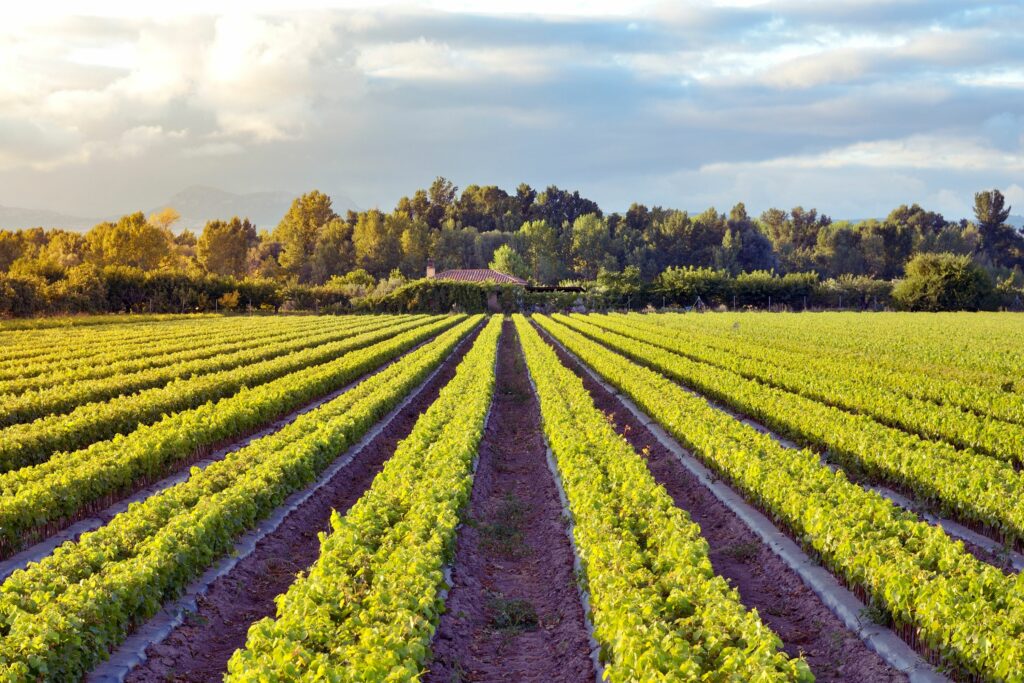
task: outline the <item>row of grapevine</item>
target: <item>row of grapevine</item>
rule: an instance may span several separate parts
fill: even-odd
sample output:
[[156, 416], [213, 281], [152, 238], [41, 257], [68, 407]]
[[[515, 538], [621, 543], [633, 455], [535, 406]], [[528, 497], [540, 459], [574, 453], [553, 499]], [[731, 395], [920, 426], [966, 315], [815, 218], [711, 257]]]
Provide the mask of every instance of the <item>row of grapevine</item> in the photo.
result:
[[[26, 422], [42, 417], [70, 412], [81, 406], [164, 386], [174, 381], [179, 395], [185, 396], [189, 389], [188, 383], [195, 378], [255, 364], [308, 349], [340, 341], [393, 324], [394, 320], [368, 320], [350, 319], [341, 325], [328, 327], [322, 330], [305, 330], [298, 333], [260, 340], [248, 348], [191, 361], [175, 363], [133, 373], [119, 374], [98, 379], [77, 381], [70, 385], [59, 384], [23, 393], [18, 396], [0, 396], [0, 427]], [[163, 410], [179, 409], [172, 406]]]
[[147, 344], [143, 353], [137, 348], [114, 344], [94, 351], [89, 357], [70, 362], [66, 361], [44, 363], [38, 368], [34, 364], [23, 366], [17, 377], [0, 380], [0, 393], [15, 394], [51, 386], [107, 377], [118, 374], [131, 374], [157, 367], [187, 362], [254, 347], [272, 339], [289, 338], [337, 326], [352, 324], [348, 318], [310, 318], [303, 320], [269, 320], [258, 327], [248, 324], [210, 330], [204, 327], [197, 330], [189, 338], [166, 341], [154, 340]]
[[1007, 462], [967, 450], [958, 450], [948, 444], [923, 440], [879, 423], [866, 416], [848, 413], [802, 396], [769, 386], [713, 365], [696, 362], [674, 351], [682, 343], [648, 328], [623, 335], [613, 331], [614, 325], [590, 324], [598, 318], [556, 317], [559, 321], [638, 362], [718, 400], [737, 411], [753, 416], [768, 426], [800, 442], [826, 451], [846, 466], [911, 493], [917, 499], [940, 509], [943, 513], [985, 527], [1002, 540], [1018, 543], [1024, 539], [1024, 475]]
[[[1024, 426], [983, 415], [956, 406], [908, 396], [876, 376], [859, 373], [856, 367], [821, 352], [816, 360], [798, 359], [789, 364], [779, 352], [769, 351], [758, 354], [732, 348], [732, 342], [710, 346], [690, 332], [677, 332], [642, 319], [631, 318], [628, 323], [595, 315], [594, 323], [640, 338], [651, 331], [671, 340], [674, 350], [698, 361], [708, 363], [836, 407], [861, 413], [887, 425], [931, 439], [939, 439], [963, 448], [971, 448], [1002, 459], [1024, 462]], [[1024, 403], [1016, 395], [999, 392], [1002, 399], [998, 404], [1017, 420], [1024, 419]]]
[[516, 324], [539, 399], [545, 432], [552, 449], [574, 522], [574, 534], [591, 600], [595, 636], [601, 646], [607, 680], [613, 681], [660, 680], [814, 680], [805, 662], [787, 657], [781, 650], [782, 643], [755, 613], [745, 610], [736, 591], [714, 572], [700, 530], [656, 483], [645, 462], [617, 432], [594, 405], [580, 378], [559, 363], [557, 356], [522, 316], [516, 316]]
[[494, 389], [497, 345], [502, 326], [501, 317], [494, 315], [435, 402], [420, 416], [408, 437], [400, 443], [370, 488], [343, 517], [333, 514], [331, 535], [321, 537], [321, 554], [311, 570], [278, 599], [277, 619], [263, 619], [250, 627], [245, 648], [236, 652], [229, 663], [226, 681], [315, 680], [344, 681], [416, 680], [429, 653], [429, 645], [443, 608], [444, 564], [452, 558], [460, 511], [469, 499], [473, 481], [474, 463]]
[[[824, 336], [815, 343], [795, 349], [776, 344], [774, 339], [748, 339], [739, 335], [706, 330], [697, 325], [681, 325], [682, 316], [645, 316], [633, 314], [610, 316], [614, 319], [638, 325], [649, 325], [674, 334], [694, 344], [756, 361], [764, 368], [768, 365], [782, 367], [789, 371], [801, 370], [821, 381], [854, 381], [858, 384], [900, 393], [905, 396], [941, 405], [954, 406], [977, 414], [1024, 425], [1024, 406], [1019, 395], [999, 388], [973, 384], [952, 378], [934, 377], [918, 372], [892, 369], [837, 351]], [[935, 406], [926, 404], [921, 408], [928, 410]]]
[[37, 332], [27, 333], [23, 332], [13, 333], [7, 345], [0, 352], [0, 377], [7, 378], [12, 369], [17, 371], [20, 366], [58, 362], [67, 363], [88, 359], [92, 353], [114, 347], [139, 350], [152, 341], [165, 342], [176, 340], [184, 341], [197, 332], [211, 332], [231, 326], [250, 324], [258, 319], [224, 318], [199, 322], [194, 320], [166, 321], [158, 325], [153, 323], [112, 324], [98, 328], [78, 331], [57, 330], [48, 335]]
[[1024, 680], [1024, 575], [1009, 576], [969, 555], [962, 544], [877, 495], [849, 482], [843, 474], [823, 466], [814, 453], [789, 449], [695, 397], [665, 377], [631, 361], [550, 318], [538, 318], [543, 327], [643, 409], [750, 500], [786, 528], [842, 580], [891, 615], [896, 629], [909, 641], [956, 670], [987, 680], [1018, 683]]
[[54, 415], [0, 429], [0, 473], [46, 461], [55, 451], [67, 451], [132, 431], [142, 424], [148, 424], [169, 413], [188, 409], [232, 395], [244, 387], [252, 387], [307, 367], [329, 361], [349, 351], [364, 347], [425, 323], [423, 319], [399, 318], [383, 322], [375, 329], [333, 342], [297, 351], [283, 356], [206, 375], [171, 382], [163, 386], [101, 402], [84, 404], [65, 414]]
[[386, 338], [369, 347], [351, 351], [327, 363], [304, 368], [263, 385], [243, 389], [233, 396], [168, 416], [152, 425], [141, 427], [125, 437], [98, 443], [80, 451], [58, 454], [45, 463], [0, 475], [0, 556], [7, 555], [44, 534], [49, 526], [62, 520], [78, 517], [89, 510], [138, 487], [140, 482], [154, 479], [176, 463], [187, 459], [198, 451], [257, 428], [313, 399], [340, 388], [460, 321], [461, 317], [446, 317], [410, 330], [392, 329]]
[[217, 314], [205, 313], [134, 313], [130, 314], [92, 314], [61, 317], [27, 318], [0, 321], [0, 337], [15, 332], [29, 330], [38, 332], [56, 330], [67, 331], [94, 326], [108, 327], [112, 324], [138, 324], [187, 320], [207, 320], [215, 318]]
[[1024, 350], [1016, 316], [982, 313], [967, 315], [961, 313], [918, 315], [902, 313], [880, 313], [869, 316], [853, 313], [830, 313], [812, 316], [775, 316], [771, 314], [744, 313], [709, 316], [689, 316], [667, 315], [685, 325], [725, 333], [752, 340], [769, 340], [772, 345], [794, 350], [813, 348], [825, 342], [832, 351], [869, 364], [931, 376], [957, 379], [1001, 390], [1007, 387], [1016, 392], [1024, 391], [1024, 385], [1018, 381], [1024, 374]]
[[51, 556], [11, 576], [0, 588], [0, 680], [72, 681], [80, 679], [138, 624], [143, 622], [220, 557], [229, 552], [238, 537], [259, 523], [292, 493], [308, 486], [331, 462], [352, 445], [452, 353], [459, 341], [480, 323], [480, 316], [464, 321], [348, 391], [269, 436], [257, 440], [178, 484], [131, 507], [105, 526], [57, 549]]

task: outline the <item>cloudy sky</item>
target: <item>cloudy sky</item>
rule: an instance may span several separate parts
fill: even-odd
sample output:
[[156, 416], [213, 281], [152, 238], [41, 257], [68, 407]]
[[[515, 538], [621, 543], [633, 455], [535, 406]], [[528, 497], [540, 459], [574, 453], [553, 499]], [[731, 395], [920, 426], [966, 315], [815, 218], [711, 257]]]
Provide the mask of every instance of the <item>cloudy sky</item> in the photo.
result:
[[205, 184], [236, 192], [313, 189], [346, 195], [362, 207], [391, 208], [399, 197], [443, 174], [462, 186], [474, 182], [514, 188], [519, 181], [578, 189], [610, 210], [623, 210], [633, 201], [698, 210], [744, 202], [755, 212], [773, 206], [813, 205], [838, 218], [883, 215], [898, 204], [915, 201], [955, 218], [968, 213], [973, 191], [998, 186], [1024, 214], [1024, 4], [935, 0], [711, 0], [683, 2], [524, 0], [381, 3], [314, 1], [297, 10], [293, 2], [164, 2], [162, 14], [139, 14], [146, 2], [4, 2], [0, 14], [0, 204], [94, 216], [152, 207], [188, 185]]

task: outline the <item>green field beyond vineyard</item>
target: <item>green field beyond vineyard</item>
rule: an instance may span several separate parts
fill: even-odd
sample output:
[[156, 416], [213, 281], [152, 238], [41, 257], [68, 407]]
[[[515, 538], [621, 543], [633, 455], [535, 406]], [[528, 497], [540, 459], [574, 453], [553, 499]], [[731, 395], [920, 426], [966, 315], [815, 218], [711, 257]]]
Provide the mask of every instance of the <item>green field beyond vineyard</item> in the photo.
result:
[[86, 317], [0, 324], [0, 681], [550, 681], [1024, 681], [1024, 316], [1007, 313], [611, 313], [542, 315], [182, 316]]

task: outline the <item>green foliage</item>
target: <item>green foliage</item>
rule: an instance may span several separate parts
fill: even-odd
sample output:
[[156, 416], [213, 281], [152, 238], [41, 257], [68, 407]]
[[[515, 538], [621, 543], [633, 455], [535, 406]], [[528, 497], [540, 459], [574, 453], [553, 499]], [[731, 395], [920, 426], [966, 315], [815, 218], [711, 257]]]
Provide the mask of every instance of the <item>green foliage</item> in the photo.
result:
[[505, 313], [520, 310], [523, 298], [523, 286], [507, 284], [466, 282], [429, 279], [423, 279], [408, 283], [383, 296], [371, 296], [357, 302], [358, 309], [363, 311], [400, 313], [413, 312], [445, 313], [455, 311], [479, 313], [488, 311], [488, 295], [496, 293], [499, 308]]
[[756, 612], [747, 611], [726, 581], [715, 574], [708, 556], [708, 547], [698, 527], [655, 480], [646, 463], [595, 405], [579, 377], [561, 364], [556, 355], [524, 317], [516, 315], [515, 320], [531, 377], [536, 385], [545, 434], [552, 450], [573, 523], [572, 535], [581, 560], [584, 582], [590, 596], [594, 634], [600, 646], [607, 680], [614, 682], [642, 680], [725, 680], [812, 681], [813, 677], [804, 661], [790, 658], [781, 651], [781, 640], [761, 622]]
[[330, 535], [321, 535], [321, 553], [316, 563], [277, 600], [277, 617], [256, 622], [249, 629], [246, 646], [232, 655], [225, 680], [233, 683], [293, 679], [299, 671], [330, 681], [416, 680], [429, 657], [431, 640], [444, 607], [442, 592], [447, 586], [442, 568], [454, 554], [456, 529], [471, 492], [475, 458], [494, 390], [497, 346], [503, 320], [494, 315], [457, 368], [454, 378], [443, 388], [434, 403], [422, 414], [363, 496], [343, 516], [333, 514]]
[[1013, 463], [1024, 463], [1024, 417], [1018, 401], [1002, 392], [983, 392], [970, 388], [958, 398], [962, 386], [923, 378], [917, 373], [880, 372], [871, 365], [859, 366], [838, 354], [830, 355], [825, 344], [801, 354], [762, 347], [734, 334], [724, 337], [702, 330], [700, 322], [678, 316], [556, 317], [560, 323], [619, 350], [625, 355], [762, 422], [793, 439], [827, 453], [849, 469], [915, 493], [919, 499], [936, 502], [948, 514], [994, 530], [998, 537], [1024, 540], [1024, 480], [1015, 473]]
[[615, 268], [617, 264], [611, 252], [611, 236], [606, 221], [596, 214], [592, 213], [581, 216], [574, 221], [571, 230], [571, 245], [574, 270], [585, 279], [594, 279], [601, 268]]
[[516, 276], [524, 279], [530, 277], [530, 271], [529, 267], [523, 258], [509, 245], [506, 244], [499, 247], [494, 253], [488, 267], [493, 270], [504, 273]]
[[224, 276], [243, 277], [247, 272], [249, 250], [256, 245], [258, 240], [255, 227], [247, 219], [242, 220], [235, 216], [229, 221], [215, 220], [207, 223], [196, 245], [196, 257], [207, 273]]
[[[307, 487], [333, 460], [354, 444], [450, 354], [459, 340], [480, 322], [467, 320], [320, 407], [302, 415], [281, 430], [253, 442], [204, 469], [193, 471], [189, 479], [129, 508], [101, 528], [63, 546], [43, 560], [6, 580], [0, 601], [0, 680], [78, 681], [137, 625], [157, 612], [164, 602], [178, 595], [212, 563], [230, 553], [237, 538], [260, 523], [291, 494]], [[433, 334], [417, 338], [403, 335], [329, 363], [331, 372], [296, 377], [291, 391], [306, 392], [300, 403], [352, 381], [426, 339]], [[240, 400], [233, 409], [216, 412], [227, 420], [248, 405]], [[263, 407], [269, 416], [289, 407], [271, 403]], [[187, 439], [188, 429], [183, 426], [173, 434], [176, 439]], [[452, 319], [434, 333], [459, 321]]]
[[915, 311], [975, 310], [993, 310], [996, 304], [995, 286], [990, 275], [968, 256], [945, 254], [919, 254], [907, 263], [905, 277], [894, 286], [892, 295], [895, 302], [903, 309]]
[[101, 223], [88, 232], [86, 236], [90, 257], [94, 262], [103, 265], [123, 266], [149, 270], [155, 269], [170, 258], [172, 237], [169, 230], [149, 223], [142, 212], [121, 217], [116, 223]]
[[[749, 500], [754, 501], [777, 523], [783, 525], [846, 584], [865, 593], [874, 604], [884, 607], [897, 627], [912, 631], [920, 644], [965, 678], [1019, 682], [1024, 680], [1019, 664], [1024, 658], [1024, 600], [1020, 599], [1020, 580], [976, 559], [960, 543], [949, 538], [941, 528], [927, 524], [878, 495], [850, 482], [842, 472], [833, 472], [812, 452], [785, 448], [775, 440], [708, 404], [660, 373], [636, 363], [551, 319], [541, 318], [540, 324], [641, 408]], [[615, 349], [640, 353], [641, 342], [615, 343]], [[676, 360], [671, 359], [661, 367], [676, 367]]]
[[[82, 507], [129, 487], [140, 478], [160, 473], [169, 464], [183, 460], [198, 450], [260, 425], [358, 377], [377, 362], [379, 352], [387, 359], [455, 323], [458, 319], [412, 320], [380, 321], [376, 328], [294, 353], [228, 371], [142, 392], [139, 399], [81, 405], [69, 414], [6, 427], [0, 458], [0, 492], [0, 555], [22, 545], [49, 522], [75, 516]], [[125, 438], [99, 440], [132, 426]]]
[[316, 189], [294, 200], [288, 211], [274, 231], [273, 238], [282, 245], [279, 261], [281, 267], [300, 282], [308, 282], [312, 274], [312, 256], [323, 226], [339, 218], [332, 208], [330, 197]]
[[825, 306], [839, 308], [861, 308], [886, 306], [891, 300], [893, 286], [891, 282], [883, 280], [879, 280], [866, 276], [842, 275], [837, 278], [831, 279], [821, 283], [816, 300]]
[[[698, 214], [656, 206], [631, 205], [625, 213], [604, 214], [595, 202], [552, 185], [540, 193], [523, 183], [514, 196], [495, 186], [470, 184], [463, 191], [440, 176], [429, 187], [402, 198], [390, 214], [376, 208], [337, 216], [327, 195], [315, 190], [296, 198], [273, 233], [259, 232], [246, 221], [211, 221], [198, 240], [188, 231], [174, 237], [167, 228], [178, 216], [171, 208], [146, 219], [141, 212], [95, 226], [86, 236], [60, 230], [0, 231], [0, 277], [18, 279], [0, 286], [0, 315], [113, 311], [209, 311], [223, 294], [239, 289], [242, 308], [278, 308], [341, 312], [352, 310], [352, 301], [368, 295], [379, 298], [386, 292], [322, 286], [358, 267], [380, 280], [397, 268], [408, 279], [421, 277], [430, 258], [438, 270], [495, 266], [545, 286], [570, 278], [594, 283], [600, 273], [623, 273], [632, 266], [643, 280], [638, 297], [592, 285], [591, 299], [595, 306], [663, 304], [733, 306], [796, 308], [856, 303], [861, 308], [885, 306], [890, 300], [875, 282], [901, 279], [910, 257], [931, 252], [974, 256], [1000, 282], [1024, 268], [1024, 233], [1004, 223], [1010, 209], [998, 189], [976, 195], [976, 223], [950, 221], [917, 205], [896, 207], [886, 218], [834, 223], [815, 209], [768, 209], [755, 221], [740, 202], [726, 214], [710, 208]], [[86, 263], [102, 268], [135, 268], [144, 272], [142, 285], [118, 277], [97, 287], [68, 282], [72, 269]], [[268, 299], [254, 299], [244, 287], [210, 282], [226, 278], [275, 282], [278, 290]], [[1024, 308], [1020, 284], [1001, 288], [992, 305]], [[160, 285], [148, 287], [152, 275], [164, 273]], [[832, 284], [819, 288], [813, 273]], [[561, 296], [542, 300], [548, 306]]]

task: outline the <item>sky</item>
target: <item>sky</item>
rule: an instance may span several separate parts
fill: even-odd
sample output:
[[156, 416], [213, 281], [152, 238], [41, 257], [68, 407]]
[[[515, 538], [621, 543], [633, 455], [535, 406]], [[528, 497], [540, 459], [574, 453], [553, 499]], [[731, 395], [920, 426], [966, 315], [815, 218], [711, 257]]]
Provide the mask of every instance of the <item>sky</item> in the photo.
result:
[[4, 4], [0, 12], [0, 204], [102, 217], [155, 206], [188, 185], [209, 185], [235, 192], [321, 190], [346, 196], [361, 207], [392, 208], [398, 198], [444, 175], [461, 187], [471, 183], [577, 189], [612, 212], [636, 202], [701, 211], [711, 205], [724, 212], [741, 200], [753, 214], [770, 207], [812, 206], [839, 219], [883, 216], [899, 204], [915, 202], [953, 218], [969, 215], [974, 191], [997, 187], [1024, 214], [1024, 2], [953, 2], [946, 0], [744, 0], [653, 2], [536, 0], [397, 2], [227, 2], [188, 0], [172, 3], [40, 1]]

